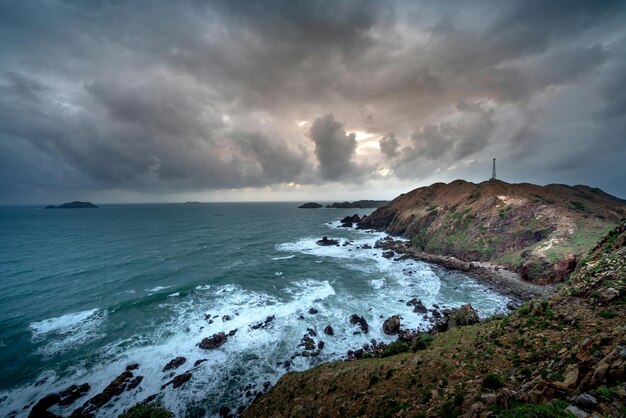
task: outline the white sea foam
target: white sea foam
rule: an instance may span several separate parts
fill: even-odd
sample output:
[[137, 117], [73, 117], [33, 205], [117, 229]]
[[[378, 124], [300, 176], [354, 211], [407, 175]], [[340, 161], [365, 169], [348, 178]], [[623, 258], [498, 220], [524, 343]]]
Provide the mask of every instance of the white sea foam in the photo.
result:
[[282, 271], [278, 271], [273, 274], [276, 276], [282, 276], [283, 274], [283, 272]]
[[93, 309], [75, 313], [71, 313], [37, 322], [34, 322], [29, 325], [32, 335], [32, 341], [36, 343], [43, 342], [45, 343], [37, 349], [38, 353], [44, 356], [50, 356], [76, 349], [83, 344], [105, 335], [100, 331], [100, 327], [107, 315], [106, 311], [102, 311], [97, 309]]
[[95, 309], [66, 314], [59, 317], [51, 318], [36, 322], [31, 323], [29, 326], [34, 335], [46, 334], [52, 332], [61, 332], [70, 331], [78, 325], [93, 315], [99, 310]]
[[170, 285], [168, 286], [157, 286], [153, 288], [149, 289], [146, 289], [147, 292], [159, 292], [159, 291], [167, 289], [172, 287], [174, 286]]
[[180, 292], [174, 292], [176, 293], [169, 294], [168, 297], [178, 297], [180, 296]]
[[271, 259], [275, 261], [281, 260], [284, 260], [291, 259], [295, 257], [295, 255], [288, 255], [290, 256], [274, 257]]

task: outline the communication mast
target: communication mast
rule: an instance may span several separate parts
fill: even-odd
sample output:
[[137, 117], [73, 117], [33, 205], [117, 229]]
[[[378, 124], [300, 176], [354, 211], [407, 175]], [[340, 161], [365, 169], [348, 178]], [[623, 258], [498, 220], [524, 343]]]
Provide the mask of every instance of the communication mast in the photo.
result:
[[493, 158], [493, 164], [492, 175], [491, 180], [496, 180], [496, 158]]

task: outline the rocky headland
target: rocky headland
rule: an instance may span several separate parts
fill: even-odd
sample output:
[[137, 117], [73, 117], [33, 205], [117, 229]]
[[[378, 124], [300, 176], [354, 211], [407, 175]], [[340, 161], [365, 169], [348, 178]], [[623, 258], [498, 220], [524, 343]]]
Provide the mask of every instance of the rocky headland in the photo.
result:
[[457, 180], [448, 184], [438, 183], [400, 195], [386, 206], [378, 209], [359, 221], [359, 228], [379, 230], [409, 239], [414, 249], [436, 257], [451, 256], [465, 262], [490, 262], [519, 273], [524, 280], [540, 284], [561, 282], [568, 277], [588, 250], [626, 214], [626, 201], [586, 186], [510, 184], [497, 180], [486, 181], [478, 184]]

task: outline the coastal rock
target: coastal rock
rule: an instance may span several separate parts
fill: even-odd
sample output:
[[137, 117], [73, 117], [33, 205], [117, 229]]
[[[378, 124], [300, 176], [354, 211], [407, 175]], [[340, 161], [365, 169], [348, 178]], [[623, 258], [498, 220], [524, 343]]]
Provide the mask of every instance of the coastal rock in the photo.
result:
[[81, 407], [74, 411], [72, 415], [80, 416], [91, 415], [98, 409], [108, 402], [114, 397], [118, 396], [127, 390], [133, 389], [137, 387], [144, 377], [140, 376], [135, 377], [132, 372], [133, 371], [126, 370], [112, 381], [103, 391], [86, 401]]
[[413, 298], [406, 303], [407, 306], [413, 306], [413, 312], [418, 313], [426, 313], [427, 309], [419, 299], [415, 298]]
[[311, 209], [321, 208], [324, 206], [320, 204], [315, 202], [309, 202], [299, 206], [298, 207], [298, 208]]
[[214, 349], [219, 347], [226, 343], [227, 337], [222, 331], [210, 337], [205, 337], [199, 344], [200, 349]]
[[385, 251], [382, 253], [382, 257], [387, 258], [391, 258], [395, 255], [394, 251], [390, 250], [389, 251]]
[[57, 415], [53, 414], [48, 411], [49, 408], [55, 405], [66, 406], [70, 405], [79, 398], [85, 395], [90, 389], [89, 384], [85, 383], [79, 386], [75, 385], [72, 385], [66, 389], [58, 393], [47, 395], [41, 399], [34, 405], [29, 414], [29, 417], [56, 417]]
[[263, 328], [266, 326], [275, 319], [275, 316], [273, 315], [271, 316], [269, 316], [263, 321], [251, 326], [251, 329], [258, 329]]
[[186, 358], [181, 356], [178, 356], [170, 361], [166, 364], [162, 371], [164, 372], [166, 371], [175, 369], [179, 367], [186, 362]]
[[186, 382], [192, 377], [192, 373], [188, 372], [184, 373], [176, 376], [171, 380], [162, 386], [161, 389], [163, 389], [172, 383], [172, 387], [175, 389], [181, 386]]
[[394, 335], [398, 333], [400, 329], [400, 319], [399, 315], [394, 315], [384, 321], [383, 326], [383, 332], [388, 335]]
[[343, 217], [340, 221], [341, 225], [339, 226], [343, 227], [348, 228], [359, 222], [360, 218], [358, 214], [353, 214], [355, 215]]
[[361, 316], [359, 316], [355, 314], [354, 314], [349, 317], [350, 324], [354, 325], [358, 325], [364, 333], [368, 333], [369, 331], [369, 326], [366, 320]]
[[308, 311], [309, 314], [314, 315], [318, 313], [319, 312], [318, 310], [314, 308], [310, 308]]
[[361, 249], [372, 249], [372, 246], [368, 244], [365, 244], [361, 246]]
[[323, 237], [322, 239], [317, 241], [317, 244], [321, 246], [339, 246], [339, 242], [337, 240], [331, 239], [326, 238], [328, 237]]
[[303, 338], [301, 339], [301, 343], [297, 346], [302, 347], [306, 350], [314, 350], [316, 346], [314, 341], [308, 334], [304, 334]]
[[324, 329], [324, 333], [327, 335], [332, 336], [334, 335], [334, 330], [332, 326], [331, 325], [327, 325]]
[[443, 332], [458, 327], [472, 325], [480, 322], [480, 319], [475, 309], [470, 304], [466, 304], [457, 309], [444, 310], [444, 318], [439, 321], [435, 324], [435, 329], [439, 332]]

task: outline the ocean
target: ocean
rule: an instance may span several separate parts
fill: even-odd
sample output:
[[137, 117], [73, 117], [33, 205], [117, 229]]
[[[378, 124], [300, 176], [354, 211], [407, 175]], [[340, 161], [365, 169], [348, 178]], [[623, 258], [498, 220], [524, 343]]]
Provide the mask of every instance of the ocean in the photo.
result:
[[[418, 297], [428, 309], [434, 304], [451, 309], [470, 302], [483, 318], [504, 311], [509, 300], [459, 272], [452, 272], [418, 261], [395, 261], [381, 257], [382, 250], [356, 248], [384, 237], [383, 233], [340, 228], [338, 220], [349, 214], [366, 215], [370, 210], [340, 209], [297, 209], [298, 203], [183, 203], [173, 204], [102, 205], [97, 209], [44, 210], [36, 207], [0, 207], [0, 416], [27, 416], [32, 405], [47, 394], [61, 391], [73, 384], [89, 383], [91, 390], [68, 407], [53, 406], [50, 411], [65, 417], [108, 385], [133, 362], [140, 365], [133, 373], [144, 377], [139, 386], [114, 397], [98, 410], [97, 416], [111, 417], [154, 394], [177, 416], [214, 416], [224, 404], [234, 411], [250, 403], [267, 381], [273, 386], [285, 372], [305, 370], [323, 362], [344, 359], [347, 352], [373, 340], [389, 342], [396, 338], [382, 333], [382, 322], [391, 315], [401, 314], [403, 328], [425, 329], [430, 323], [405, 303]], [[325, 344], [316, 357], [297, 356], [302, 336], [312, 329]], [[210, 351], [197, 347], [202, 338], [237, 329], [224, 345]], [[176, 374], [191, 371], [191, 379], [178, 388], [160, 388]], [[358, 333], [348, 319], [353, 314], [362, 315], [369, 324], [369, 334]], [[315, 243], [325, 235], [351, 245], [323, 247]], [[163, 372], [164, 365], [179, 355], [187, 359], [177, 370]], [[256, 329], [251, 327], [273, 316], [274, 320]], [[335, 335], [327, 336], [322, 330], [331, 324]]]

